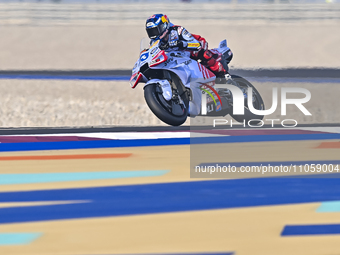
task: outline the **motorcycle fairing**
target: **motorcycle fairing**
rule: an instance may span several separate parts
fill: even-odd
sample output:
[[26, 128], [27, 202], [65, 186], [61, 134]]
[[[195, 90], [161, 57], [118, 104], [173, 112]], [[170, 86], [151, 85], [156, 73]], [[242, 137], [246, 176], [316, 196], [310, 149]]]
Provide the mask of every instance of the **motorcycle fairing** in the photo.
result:
[[218, 48], [214, 49], [216, 50], [222, 54], [223, 54], [229, 50], [231, 49], [227, 46], [227, 41], [226, 39], [222, 41], [221, 41]]
[[130, 79], [130, 84], [132, 88], [135, 88], [139, 82], [143, 81], [147, 81], [147, 80], [142, 73], [138, 72], [134, 74], [133, 74]]
[[182, 81], [185, 87], [192, 88], [191, 80], [196, 80], [200, 79], [205, 80], [208, 82], [213, 80], [216, 78], [212, 72], [196, 61], [190, 58], [190, 52], [184, 51], [179, 51], [171, 50], [166, 52], [159, 49], [159, 39], [148, 49], [142, 51], [139, 58], [135, 64], [133, 70], [133, 74], [130, 79], [131, 83], [131, 87], [135, 88], [139, 82], [146, 81], [144, 76], [134, 77], [139, 71], [140, 67], [144, 65], [145, 63], [149, 63], [149, 67], [153, 69], [163, 69], [171, 71], [177, 74]]
[[[180, 79], [185, 87], [190, 88], [191, 92], [191, 100], [189, 103], [189, 108], [190, 116], [194, 116], [200, 114], [201, 102], [201, 98], [202, 96], [200, 88], [202, 85], [210, 82], [214, 83], [216, 77], [212, 72], [200, 63], [190, 58], [190, 52], [186, 51], [179, 51], [173, 50], [165, 51], [159, 49], [159, 41], [155, 41], [149, 49], [141, 53], [141, 54], [133, 69], [133, 75], [130, 80], [132, 88], [135, 88], [139, 82], [147, 82], [146, 85], [151, 84], [140, 72], [140, 68], [146, 63], [148, 63], [150, 69], [160, 69], [167, 70], [176, 74]], [[169, 82], [166, 80], [159, 80], [153, 79], [153, 83], [156, 82], [161, 85], [164, 97], [169, 98], [168, 89], [163, 88], [161, 81]], [[226, 52], [229, 48], [227, 46], [226, 39], [220, 43], [220, 48], [215, 49], [222, 53]]]
[[149, 68], [154, 67], [168, 60], [168, 57], [164, 51], [165, 50], [161, 50], [158, 54], [154, 56], [149, 64]]

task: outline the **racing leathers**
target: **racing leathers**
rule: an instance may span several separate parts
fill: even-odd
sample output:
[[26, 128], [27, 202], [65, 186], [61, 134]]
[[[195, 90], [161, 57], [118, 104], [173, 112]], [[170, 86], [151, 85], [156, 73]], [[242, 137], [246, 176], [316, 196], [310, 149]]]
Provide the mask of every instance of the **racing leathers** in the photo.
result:
[[223, 65], [221, 62], [222, 58], [221, 54], [217, 51], [208, 49], [208, 44], [204, 37], [199, 36], [201, 35], [190, 34], [184, 27], [171, 24], [171, 25], [166, 34], [162, 36], [161, 41], [171, 48], [175, 50], [187, 50], [191, 52], [190, 57], [195, 60], [200, 60], [202, 65], [203, 65], [209, 69], [218, 77], [224, 77], [225, 74], [227, 74], [227, 65]]

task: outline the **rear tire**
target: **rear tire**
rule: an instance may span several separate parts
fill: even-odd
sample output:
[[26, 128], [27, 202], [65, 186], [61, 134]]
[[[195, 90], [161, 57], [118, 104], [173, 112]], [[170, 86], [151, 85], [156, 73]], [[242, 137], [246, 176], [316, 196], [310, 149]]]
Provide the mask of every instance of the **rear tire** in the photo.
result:
[[[167, 101], [164, 99], [161, 92], [157, 90], [159, 84], [148, 84], [144, 89], [144, 96], [147, 104], [151, 110], [159, 119], [167, 124], [174, 126], [178, 126], [182, 124], [186, 121], [188, 113], [188, 109], [184, 105], [180, 104], [175, 104], [174, 100]], [[183, 113], [178, 115], [173, 113], [169, 107], [174, 106], [174, 103], [178, 110]]]
[[[254, 106], [255, 109], [260, 110], [264, 110], [265, 106], [262, 98], [260, 94], [254, 86], [249, 82], [245, 79], [239, 76], [235, 75], [231, 75], [232, 79], [236, 82], [237, 82], [240, 87], [252, 87], [256, 100], [256, 104]], [[233, 115], [231, 112], [230, 114], [232, 118], [241, 123], [245, 120], [247, 122], [250, 120], [254, 119], [261, 120], [264, 118], [264, 115], [256, 115], [251, 112], [248, 108], [247, 104], [245, 104], [244, 115]], [[251, 121], [252, 125], [260, 123], [262, 121]]]

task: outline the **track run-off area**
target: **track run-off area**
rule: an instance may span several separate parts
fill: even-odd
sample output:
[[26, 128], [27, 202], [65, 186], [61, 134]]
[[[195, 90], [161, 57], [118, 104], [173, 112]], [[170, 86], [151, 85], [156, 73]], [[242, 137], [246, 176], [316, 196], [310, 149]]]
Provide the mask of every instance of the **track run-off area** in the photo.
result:
[[216, 179], [190, 178], [191, 146], [203, 145], [218, 146], [225, 149], [225, 162], [230, 162], [238, 166], [250, 164], [315, 164], [340, 165], [340, 129], [338, 124], [326, 125], [304, 125], [294, 128], [262, 128], [258, 129], [234, 128], [209, 130], [205, 127], [189, 131], [191, 127], [132, 127], [61, 129], [1, 129], [0, 137], [0, 254], [328, 254], [340, 252], [340, 173], [335, 172], [322, 174], [322, 178], [290, 178], [288, 174], [252, 178], [247, 175], [232, 179]]

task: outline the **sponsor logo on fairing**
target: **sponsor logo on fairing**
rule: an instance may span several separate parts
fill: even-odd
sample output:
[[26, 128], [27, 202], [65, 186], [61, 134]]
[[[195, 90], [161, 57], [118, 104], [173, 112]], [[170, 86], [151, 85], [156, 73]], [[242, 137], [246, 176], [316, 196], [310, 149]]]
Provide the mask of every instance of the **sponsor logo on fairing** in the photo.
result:
[[190, 58], [190, 60], [186, 60], [184, 63], [184, 65], [188, 65], [193, 62], [192, 61]]
[[156, 48], [152, 49], [153, 50], [149, 53], [153, 56], [155, 55], [161, 50], [159, 48]]
[[142, 62], [146, 60], [149, 56], [149, 53], [147, 52], [143, 54], [140, 56], [140, 61], [142, 61]]
[[222, 48], [227, 47], [227, 44], [225, 39], [220, 45], [219, 47]]
[[[209, 106], [207, 106], [207, 99], [206, 95], [208, 94], [213, 101], [215, 105], [216, 109], [216, 111], [218, 111], [222, 110], [221, 106], [222, 106], [221, 98], [220, 97], [216, 90], [211, 86], [207, 84], [203, 84], [200, 88], [202, 92], [202, 110], [205, 105], [205, 109], [204, 111], [206, 115], [208, 109], [208, 112], [210, 112], [214, 109], [209, 108]], [[205, 96], [203, 99], [203, 95], [205, 95]], [[211, 90], [212, 92], [212, 93], [210, 92]], [[215, 96], [213, 95], [214, 93], [215, 95]], [[217, 99], [218, 101], [215, 100]], [[203, 110], [202, 111], [203, 113]]]

